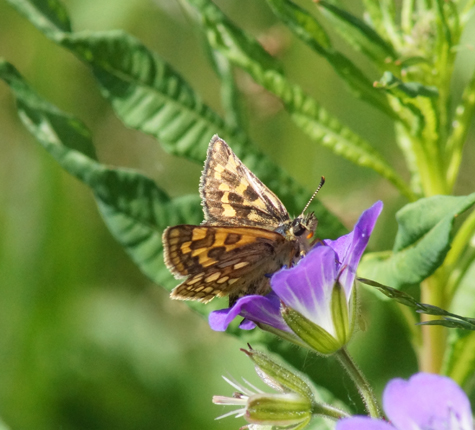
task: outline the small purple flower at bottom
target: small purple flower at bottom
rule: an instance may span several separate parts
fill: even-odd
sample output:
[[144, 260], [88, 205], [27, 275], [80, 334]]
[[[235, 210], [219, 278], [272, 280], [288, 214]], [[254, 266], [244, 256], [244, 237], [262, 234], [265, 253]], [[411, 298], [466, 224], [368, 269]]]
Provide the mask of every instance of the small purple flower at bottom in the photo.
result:
[[358, 416], [340, 420], [336, 426], [336, 430], [473, 430], [473, 419], [469, 401], [467, 396], [461, 388], [450, 378], [438, 375], [423, 373], [418, 373], [406, 381], [399, 378], [391, 380], [386, 387], [383, 396], [383, 408], [391, 423], [381, 420]]

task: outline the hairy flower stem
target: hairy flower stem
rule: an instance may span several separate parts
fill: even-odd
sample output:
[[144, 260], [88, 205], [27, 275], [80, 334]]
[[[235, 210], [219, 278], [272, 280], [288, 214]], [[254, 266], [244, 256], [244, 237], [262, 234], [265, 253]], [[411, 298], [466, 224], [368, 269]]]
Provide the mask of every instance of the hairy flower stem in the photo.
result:
[[362, 397], [369, 415], [374, 418], [383, 418], [381, 410], [371, 387], [363, 374], [349, 354], [345, 347], [335, 353], [335, 355], [354, 382]]

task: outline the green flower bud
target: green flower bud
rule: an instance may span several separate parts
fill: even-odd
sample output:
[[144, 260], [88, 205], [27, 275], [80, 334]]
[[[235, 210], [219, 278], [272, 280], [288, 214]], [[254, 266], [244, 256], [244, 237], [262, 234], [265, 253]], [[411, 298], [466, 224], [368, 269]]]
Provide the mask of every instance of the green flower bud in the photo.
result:
[[250, 397], [247, 404], [245, 418], [248, 422], [261, 425], [288, 426], [299, 426], [302, 428], [311, 420], [312, 414], [312, 404], [308, 398], [297, 393], [283, 393], [281, 394], [256, 394]]

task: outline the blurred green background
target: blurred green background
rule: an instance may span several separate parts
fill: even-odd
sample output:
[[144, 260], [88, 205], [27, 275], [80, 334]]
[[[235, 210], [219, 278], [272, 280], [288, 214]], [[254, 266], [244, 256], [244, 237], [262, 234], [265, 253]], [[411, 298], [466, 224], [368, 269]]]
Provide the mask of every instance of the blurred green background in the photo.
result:
[[[228, 335], [214, 332], [184, 304], [170, 301], [166, 292], [146, 279], [108, 233], [97, 211], [90, 190], [64, 172], [24, 129], [16, 115], [13, 99], [6, 85], [0, 85], [0, 416], [10, 429], [197, 429], [231, 429], [244, 425], [244, 420], [213, 421], [226, 410], [211, 403], [212, 394], [230, 395], [232, 390], [219, 375], [243, 376], [259, 386], [250, 361], [238, 349], [245, 346]], [[93, 132], [99, 158], [103, 163], [140, 169], [173, 196], [197, 192], [201, 166], [167, 155], [154, 139], [124, 127], [101, 97], [87, 68], [69, 53], [50, 42], [6, 3], [0, 0], [0, 56], [13, 63], [39, 93], [61, 109], [82, 119]], [[370, 171], [360, 169], [312, 142], [291, 123], [279, 102], [240, 71], [236, 72], [243, 98], [249, 133], [262, 149], [311, 190], [315, 188], [322, 174], [328, 180], [319, 197], [350, 229], [362, 210], [380, 198], [386, 205], [370, 245], [373, 250], [383, 250], [391, 246], [396, 227], [394, 212], [407, 202], [386, 182]], [[211, 107], [221, 113], [219, 83], [203, 52], [200, 34], [186, 8], [176, 0], [65, 0], [75, 30], [125, 29], [173, 65]], [[351, 97], [331, 68], [279, 24], [263, 0], [224, 0], [215, 2], [238, 24], [257, 37], [282, 60], [286, 73], [345, 123], [373, 143], [400, 170], [403, 164], [394, 142], [390, 121], [373, 109]], [[362, 293], [363, 329], [358, 333], [350, 349], [379, 392], [391, 376], [407, 376], [417, 370], [415, 359], [398, 325], [393, 307], [369, 293]], [[333, 362], [308, 356], [304, 366], [322, 368], [322, 384], [334, 387], [341, 399], [352, 405], [358, 399], [346, 397], [345, 390], [351, 384], [338, 371]], [[464, 38], [454, 84], [455, 100], [474, 67], [475, 21]], [[473, 127], [465, 153], [457, 194], [473, 193], [475, 181], [472, 167], [475, 161]], [[346, 1], [351, 10], [359, 12], [360, 2]], [[363, 59], [345, 51], [363, 68]], [[311, 2], [299, 1], [311, 9]]]

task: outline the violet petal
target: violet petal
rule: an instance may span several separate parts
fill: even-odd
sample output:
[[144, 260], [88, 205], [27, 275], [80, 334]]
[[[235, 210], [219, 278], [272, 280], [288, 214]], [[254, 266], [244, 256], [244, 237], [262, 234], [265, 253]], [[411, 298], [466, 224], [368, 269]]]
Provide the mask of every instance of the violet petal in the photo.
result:
[[271, 282], [272, 288], [286, 305], [297, 311], [307, 318], [328, 331], [330, 334], [335, 334], [332, 320], [330, 303], [338, 269], [335, 252], [329, 247], [325, 246], [320, 246], [311, 250], [297, 265], [292, 268], [278, 272], [272, 277]]
[[362, 213], [355, 226], [352, 232], [335, 240], [325, 240], [324, 243], [334, 249], [338, 256], [338, 259], [341, 264], [341, 272], [339, 278], [340, 282], [343, 286], [349, 298], [352, 290], [357, 268], [360, 260], [367, 245], [372, 232], [383, 207], [383, 203], [379, 201]]
[[261, 323], [275, 327], [277, 329], [289, 332], [292, 332], [285, 323], [280, 312], [280, 299], [275, 293], [271, 292], [267, 296], [253, 295], [245, 296], [237, 300], [233, 307], [211, 312], [209, 316], [209, 323], [211, 328], [216, 331], [225, 331], [232, 320], [238, 316], [244, 317], [246, 320], [242, 322], [240, 328], [248, 330], [255, 327], [254, 322]]
[[385, 389], [383, 396], [384, 410], [397, 429], [402, 430], [413, 428], [440, 430], [447, 429], [473, 430], [473, 425], [470, 404], [467, 396], [459, 386], [450, 378], [438, 375], [423, 373], [418, 373], [406, 381], [398, 378], [389, 382]]
[[338, 421], [336, 425], [336, 430], [395, 430], [395, 428], [388, 423], [382, 420], [373, 419], [368, 417], [358, 416], [353, 417], [344, 419]]

